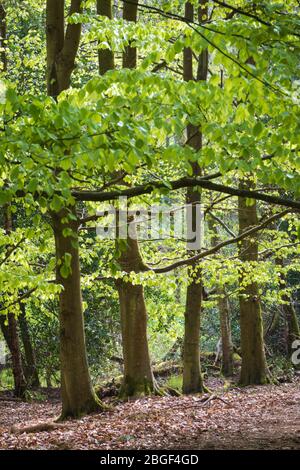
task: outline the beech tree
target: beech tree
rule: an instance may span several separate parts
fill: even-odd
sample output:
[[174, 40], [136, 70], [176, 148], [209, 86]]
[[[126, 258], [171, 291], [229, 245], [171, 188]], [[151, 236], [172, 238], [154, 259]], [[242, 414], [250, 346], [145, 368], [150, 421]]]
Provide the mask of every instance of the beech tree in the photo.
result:
[[[74, 202], [52, 213], [52, 219], [55, 241], [57, 265], [56, 272], [56, 280], [62, 287], [60, 298], [60, 352], [62, 409], [61, 420], [70, 417], [75, 417], [101, 409], [102, 407], [93, 390], [89, 373], [86, 353], [82, 299], [81, 293], [78, 230], [78, 219]], [[80, 40], [81, 24], [69, 24], [65, 31], [65, 6], [63, 1], [58, 1], [47, 0], [47, 89], [50, 96], [57, 98], [61, 92], [69, 87]], [[71, 1], [70, 14], [81, 12], [81, 0]], [[57, 167], [56, 172], [61, 171]]]
[[[189, 393], [202, 392], [204, 389], [201, 373], [200, 360], [200, 322], [202, 303], [202, 294], [203, 286], [202, 282], [201, 271], [196, 261], [190, 268], [190, 274], [187, 289], [186, 298], [185, 321], [185, 330], [183, 352], [183, 393]], [[199, 190], [191, 187], [187, 189], [186, 204], [192, 206], [191, 225], [191, 231], [187, 230], [187, 237], [189, 241], [199, 230], [197, 226], [198, 222], [197, 213], [200, 211], [201, 197]], [[201, 130], [196, 126], [189, 124], [187, 128], [187, 143], [197, 151], [201, 151], [203, 143], [203, 138]], [[192, 48], [185, 48], [184, 53], [184, 81], [194, 80], [193, 61], [193, 53]], [[208, 67], [208, 52], [206, 48], [199, 56], [198, 61], [196, 81], [204, 81], [207, 79]], [[207, 3], [203, 1], [199, 1], [198, 12], [198, 22], [201, 23], [208, 15], [208, 8]], [[188, 1], [185, 6], [185, 16], [187, 20], [194, 21], [194, 6]], [[191, 162], [193, 176], [197, 177], [201, 176], [202, 171], [198, 162]], [[200, 241], [198, 241], [198, 251], [201, 250]]]
[[[255, 236], [248, 239], [244, 239], [240, 244], [240, 259], [244, 262], [240, 275], [240, 284], [242, 288], [239, 300], [240, 306], [241, 341], [242, 363], [240, 382], [243, 385], [256, 384], [264, 384], [267, 380], [267, 368], [264, 345], [263, 325], [258, 286], [256, 282], [244, 277], [247, 269], [246, 263], [257, 262], [258, 258], [258, 244]], [[250, 227], [257, 225], [257, 216], [256, 203], [247, 204], [246, 199], [239, 197], [239, 229], [241, 233]], [[248, 180], [247, 182], [241, 182], [239, 186], [244, 187], [247, 183], [247, 187], [252, 183]]]

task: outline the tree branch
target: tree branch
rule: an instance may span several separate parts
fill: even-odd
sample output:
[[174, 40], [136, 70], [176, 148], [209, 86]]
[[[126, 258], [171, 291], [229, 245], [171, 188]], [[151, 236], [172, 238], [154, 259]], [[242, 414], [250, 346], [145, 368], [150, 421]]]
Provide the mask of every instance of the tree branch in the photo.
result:
[[237, 243], [242, 240], [265, 228], [274, 221], [290, 212], [289, 210], [285, 210], [272, 216], [266, 220], [262, 224], [255, 226], [238, 236], [224, 241], [219, 243], [213, 247], [207, 250], [192, 257], [178, 261], [170, 265], [160, 268], [148, 269], [154, 272], [159, 274], [166, 273], [176, 268], [183, 266], [187, 266], [193, 264], [197, 261], [199, 261], [204, 258], [219, 251], [222, 248], [233, 243]]
[[234, 196], [240, 196], [257, 200], [260, 200], [271, 204], [275, 204], [286, 207], [299, 210], [300, 208], [300, 201], [262, 193], [258, 191], [243, 189], [239, 189], [221, 184], [215, 183], [206, 179], [206, 177], [193, 178], [189, 177], [184, 177], [167, 183], [158, 181], [154, 181], [123, 190], [116, 190], [104, 192], [100, 191], [72, 191], [73, 197], [79, 201], [88, 201], [101, 202], [115, 200], [123, 196], [130, 198], [147, 194], [151, 194], [156, 189], [163, 189], [176, 190], [188, 187], [198, 187], [209, 190], [227, 194]]

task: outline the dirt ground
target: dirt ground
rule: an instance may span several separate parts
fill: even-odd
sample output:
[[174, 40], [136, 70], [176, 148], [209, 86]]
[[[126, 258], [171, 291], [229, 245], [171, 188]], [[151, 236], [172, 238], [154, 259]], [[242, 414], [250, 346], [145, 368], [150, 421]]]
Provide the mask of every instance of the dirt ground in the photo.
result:
[[257, 387], [234, 388], [226, 392], [203, 396], [157, 397], [117, 404], [113, 410], [102, 414], [95, 414], [76, 421], [67, 421], [63, 428], [45, 432], [15, 434], [11, 432], [11, 425], [21, 426], [51, 420], [59, 415], [60, 407], [59, 402], [52, 398], [44, 402], [25, 403], [0, 400], [0, 449], [103, 449], [107, 450], [128, 449], [257, 449], [300, 449], [300, 379], [292, 383]]

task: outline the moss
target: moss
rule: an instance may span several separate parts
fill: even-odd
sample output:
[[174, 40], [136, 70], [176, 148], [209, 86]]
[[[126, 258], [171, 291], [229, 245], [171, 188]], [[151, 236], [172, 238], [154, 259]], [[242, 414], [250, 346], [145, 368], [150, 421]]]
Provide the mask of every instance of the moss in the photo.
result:
[[153, 381], [144, 378], [140, 380], [127, 376], [124, 379], [123, 383], [121, 387], [119, 396], [123, 399], [130, 397], [133, 398], [138, 398], [155, 394], [157, 388]]
[[169, 387], [179, 391], [181, 391], [182, 387], [183, 378], [182, 374], [178, 375], [174, 375], [170, 376], [170, 377], [166, 383], [166, 387]]
[[238, 353], [234, 352], [233, 355], [233, 361], [239, 363], [240, 363], [242, 359], [241, 358], [241, 357]]

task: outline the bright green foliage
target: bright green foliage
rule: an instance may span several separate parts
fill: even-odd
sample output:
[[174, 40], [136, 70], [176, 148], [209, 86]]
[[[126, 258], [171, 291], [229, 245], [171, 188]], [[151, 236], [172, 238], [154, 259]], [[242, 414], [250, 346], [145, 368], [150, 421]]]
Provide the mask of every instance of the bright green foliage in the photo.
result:
[[[49, 223], [49, 213], [75, 203], [73, 190], [119, 189], [153, 181], [164, 181], [164, 188], [134, 200], [137, 205], [162, 203], [179, 206], [184, 203], [184, 191], [170, 192], [170, 181], [191, 174], [191, 162], [198, 162], [205, 174], [220, 172], [217, 182], [236, 188], [239, 177], [251, 173], [259, 190], [296, 200], [300, 197], [299, 108], [300, 19], [298, 2], [291, 0], [284, 2], [227, 2], [252, 15], [248, 15], [218, 6], [217, 2], [209, 1], [211, 16], [202, 24], [185, 22], [183, 16], [184, 0], [156, 1], [140, 9], [140, 20], [137, 24], [124, 22], [119, 16], [111, 21], [95, 14], [95, 1], [86, 1], [83, 14], [70, 17], [68, 22], [82, 22], [84, 26], [79, 55], [73, 77], [73, 88], [59, 96], [57, 102], [44, 95], [44, 33], [43, 28], [44, 2], [23, 2], [22, 15], [16, 15], [14, 1], [8, 2], [8, 25], [11, 32], [8, 42], [9, 72], [1, 86], [0, 122], [0, 205], [11, 202], [15, 212], [21, 211], [25, 222], [18, 218], [11, 236], [0, 231], [0, 274], [1, 312], [17, 311], [17, 300], [22, 292], [32, 291], [28, 304], [35, 314], [45, 314], [49, 302], [56, 298], [59, 288], [54, 283], [54, 245]], [[79, 228], [82, 278], [87, 318], [92, 315], [87, 331], [89, 348], [96, 350], [98, 324], [93, 316], [98, 310], [109, 349], [119, 352], [116, 295], [112, 279], [124, 277], [115, 260], [113, 242], [96, 240], [93, 221]], [[247, 265], [247, 282], [258, 281], [266, 320], [274, 307], [282, 304], [285, 293], [294, 294], [294, 285], [282, 286], [279, 273], [299, 278], [299, 246], [296, 241], [299, 225], [294, 214], [284, 218], [285, 229], [280, 224], [262, 232], [259, 239], [260, 261]], [[182, 334], [184, 305], [182, 294], [187, 282], [186, 267], [164, 276], [149, 272], [126, 274], [132, 282], [145, 284], [149, 314], [150, 342], [158, 357]], [[205, 304], [204, 323], [207, 330], [203, 335], [210, 348], [217, 338], [216, 287], [226, 287], [233, 312], [237, 310], [239, 263], [236, 244], [232, 244], [202, 262], [205, 286], [211, 294]], [[178, 258], [186, 257], [185, 241], [171, 240], [141, 242], [143, 258], [149, 266], [166, 265]], [[182, 78], [182, 56], [185, 47], [191, 47], [196, 57], [207, 47], [209, 52], [209, 74], [207, 82], [184, 82]], [[231, 231], [237, 233], [236, 200], [230, 199], [217, 203], [212, 212], [225, 222]], [[111, 48], [116, 54], [116, 69], [98, 78], [96, 50]], [[129, 43], [137, 45], [139, 57], [137, 70], [122, 70], [119, 55]], [[200, 128], [203, 134], [203, 148], [197, 152], [186, 143], [186, 128], [189, 123]], [[105, 208], [108, 204], [80, 203], [77, 210], [85, 217]], [[203, 204], [205, 210], [220, 197], [215, 193], [203, 190]], [[70, 275], [70, 260], [67, 253], [60, 266], [62, 277]], [[276, 209], [260, 202], [258, 209], [261, 219]], [[222, 241], [230, 236], [221, 224], [217, 233]], [[115, 171], [123, 175], [122, 183], [110, 181]], [[206, 230], [204, 246], [210, 248], [211, 234]], [[275, 262], [278, 257], [285, 259], [285, 267], [279, 267]], [[113, 316], [113, 326], [109, 331], [107, 311]], [[7, 250], [17, 246], [6, 260]], [[99, 276], [107, 280], [96, 281]]]

